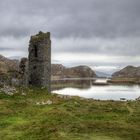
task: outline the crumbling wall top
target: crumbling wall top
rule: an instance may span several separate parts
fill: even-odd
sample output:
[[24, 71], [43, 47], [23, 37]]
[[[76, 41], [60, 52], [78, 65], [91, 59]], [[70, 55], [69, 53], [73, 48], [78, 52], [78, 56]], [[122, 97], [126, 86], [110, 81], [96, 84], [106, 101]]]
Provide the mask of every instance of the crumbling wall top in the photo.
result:
[[31, 36], [30, 44], [31, 42], [34, 43], [38, 43], [44, 41], [42, 40], [46, 41], [47, 40], [45, 39], [50, 40], [50, 32], [45, 33], [41, 31], [39, 31], [39, 33], [33, 36]]

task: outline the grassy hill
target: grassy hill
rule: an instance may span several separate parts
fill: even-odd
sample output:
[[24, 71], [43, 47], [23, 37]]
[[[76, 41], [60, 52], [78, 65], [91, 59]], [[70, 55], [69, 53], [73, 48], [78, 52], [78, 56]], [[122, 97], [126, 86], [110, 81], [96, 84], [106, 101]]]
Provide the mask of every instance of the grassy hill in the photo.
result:
[[[0, 140], [139, 140], [140, 136], [140, 101], [131, 101], [125, 102], [115, 101], [98, 101], [85, 99], [78, 97], [64, 97], [59, 95], [51, 94], [47, 94], [47, 91], [44, 89], [17, 89], [17, 93], [11, 96], [0, 93]], [[42, 104], [46, 102], [50, 104]]]

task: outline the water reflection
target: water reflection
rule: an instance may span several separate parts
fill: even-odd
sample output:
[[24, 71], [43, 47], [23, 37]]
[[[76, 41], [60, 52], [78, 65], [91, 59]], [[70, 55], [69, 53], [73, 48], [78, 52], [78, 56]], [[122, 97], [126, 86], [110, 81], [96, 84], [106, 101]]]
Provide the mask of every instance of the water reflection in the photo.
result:
[[85, 79], [83, 80], [67, 80], [53, 81], [53, 89], [52, 89], [54, 93], [56, 93], [66, 95], [75, 95], [87, 98], [91, 98], [103, 100], [120, 100], [121, 98], [129, 100], [133, 100], [139, 97], [140, 95], [140, 86], [138, 85], [95, 85], [95, 79], [85, 80]]
[[61, 79], [63, 80], [58, 80], [52, 81], [52, 85], [51, 88], [52, 86], [52, 91], [55, 90], [64, 89], [62, 88], [68, 87], [82, 89], [89, 89], [93, 84], [95, 80], [96, 79], [89, 79], [91, 80], [87, 79], [63, 79], [65, 80]]

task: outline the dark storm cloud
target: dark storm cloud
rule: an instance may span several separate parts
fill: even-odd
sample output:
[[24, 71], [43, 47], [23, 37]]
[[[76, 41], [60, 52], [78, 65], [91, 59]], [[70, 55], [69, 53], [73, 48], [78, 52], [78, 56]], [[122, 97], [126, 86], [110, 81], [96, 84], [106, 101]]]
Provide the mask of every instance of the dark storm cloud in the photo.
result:
[[2, 0], [0, 7], [0, 13], [1, 18], [0, 27], [0, 31], [1, 35], [8, 35], [10, 34], [16, 36], [24, 35], [22, 36], [28, 35], [35, 32], [39, 30], [50, 30], [55, 37], [67, 37], [71, 36], [76, 37], [83, 37], [85, 38], [93, 36], [100, 37], [109, 37], [132, 36], [136, 36], [140, 34], [140, 27], [139, 29], [140, 21], [139, 15], [140, 11], [140, 1], [138, 0], [85, 0], [76, 0], [74, 1], [66, 0], [13, 0]]

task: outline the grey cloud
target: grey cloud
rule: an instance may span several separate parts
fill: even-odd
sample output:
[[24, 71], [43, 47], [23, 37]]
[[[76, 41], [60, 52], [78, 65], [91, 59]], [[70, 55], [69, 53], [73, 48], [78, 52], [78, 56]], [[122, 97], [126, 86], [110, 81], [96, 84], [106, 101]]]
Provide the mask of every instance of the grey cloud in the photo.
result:
[[6, 51], [12, 51], [13, 49], [14, 48], [10, 48], [2, 47], [0, 45], [0, 52], [8, 50]]
[[[1, 35], [10, 33], [16, 36], [22, 35], [24, 36], [33, 33], [38, 30], [47, 30], [51, 31], [54, 36], [58, 38], [69, 37], [71, 36], [76, 37], [83, 37], [85, 38], [93, 36], [104, 37], [132, 36], [140, 35], [140, 28], [139, 30], [140, 20], [139, 16], [140, 10], [140, 1], [138, 0], [108, 0], [75, 0], [74, 2], [69, 0], [39, 0], [41, 1], [35, 0], [11, 0], [2, 1], [0, 8], [1, 15], [1, 19], [2, 23], [0, 24], [1, 28]], [[9, 18], [9, 24], [4, 25], [5, 17]]]
[[55, 39], [53, 41], [53, 47], [52, 49], [54, 53], [58, 52], [59, 53], [87, 53], [87, 56], [89, 53], [95, 55], [95, 54], [104, 55], [121, 56], [139, 56], [140, 54], [140, 42], [139, 38], [122, 38], [112, 39], [94, 38], [94, 37], [92, 38], [85, 39], [81, 38], [76, 38], [78, 39], [70, 38], [66, 38], [61, 40]]

